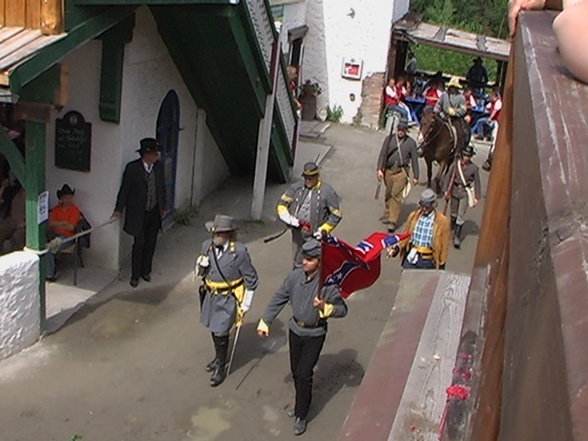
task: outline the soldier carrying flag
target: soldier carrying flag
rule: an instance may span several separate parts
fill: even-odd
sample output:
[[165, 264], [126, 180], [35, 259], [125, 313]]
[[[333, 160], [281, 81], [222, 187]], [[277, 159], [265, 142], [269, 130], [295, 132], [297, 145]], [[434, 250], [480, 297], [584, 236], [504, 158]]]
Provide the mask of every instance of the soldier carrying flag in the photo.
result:
[[300, 435], [306, 431], [308, 413], [312, 398], [312, 390], [313, 372], [323, 346], [327, 331], [327, 319], [337, 317], [344, 317], [347, 313], [347, 307], [341, 296], [338, 285], [320, 286], [321, 243], [314, 239], [310, 239], [302, 245], [302, 267], [293, 270], [272, 298], [258, 324], [257, 332], [260, 337], [265, 338], [269, 335], [269, 327], [287, 303], [291, 303], [293, 314], [288, 323], [289, 335], [290, 365], [296, 391], [295, 406], [289, 410], [289, 415], [295, 418], [293, 431], [295, 435]]

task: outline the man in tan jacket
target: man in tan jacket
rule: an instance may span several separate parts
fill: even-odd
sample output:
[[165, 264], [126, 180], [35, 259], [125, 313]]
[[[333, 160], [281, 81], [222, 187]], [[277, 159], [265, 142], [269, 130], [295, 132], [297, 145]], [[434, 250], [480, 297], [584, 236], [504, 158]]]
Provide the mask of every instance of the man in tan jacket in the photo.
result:
[[422, 192], [419, 203], [419, 207], [409, 215], [404, 233], [410, 233], [411, 237], [399, 244], [398, 250], [392, 254], [396, 255], [400, 250], [402, 266], [406, 269], [445, 269], [448, 254], [451, 232], [449, 220], [445, 215], [435, 209], [436, 205], [436, 195], [433, 190], [427, 189]]

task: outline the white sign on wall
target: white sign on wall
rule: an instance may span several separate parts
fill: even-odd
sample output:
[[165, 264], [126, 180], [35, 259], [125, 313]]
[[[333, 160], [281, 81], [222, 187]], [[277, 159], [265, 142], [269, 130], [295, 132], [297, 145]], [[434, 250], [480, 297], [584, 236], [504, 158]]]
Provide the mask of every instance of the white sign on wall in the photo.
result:
[[344, 78], [351, 79], [360, 80], [362, 75], [363, 60], [357, 60], [353, 58], [343, 58], [342, 72], [341, 76]]
[[49, 192], [45, 191], [38, 196], [38, 225], [46, 221], [47, 221], [49, 213]]

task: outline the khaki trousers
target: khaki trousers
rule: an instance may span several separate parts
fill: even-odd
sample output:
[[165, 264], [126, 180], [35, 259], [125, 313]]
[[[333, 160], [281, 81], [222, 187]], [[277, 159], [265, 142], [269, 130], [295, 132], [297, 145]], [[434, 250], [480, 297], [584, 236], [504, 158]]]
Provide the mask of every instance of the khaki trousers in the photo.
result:
[[386, 188], [385, 197], [385, 215], [389, 221], [395, 224], [397, 223], [400, 213], [403, 200], [402, 196], [402, 192], [408, 182], [406, 174], [402, 170], [396, 173], [392, 173], [391, 169], [386, 169], [384, 179]]

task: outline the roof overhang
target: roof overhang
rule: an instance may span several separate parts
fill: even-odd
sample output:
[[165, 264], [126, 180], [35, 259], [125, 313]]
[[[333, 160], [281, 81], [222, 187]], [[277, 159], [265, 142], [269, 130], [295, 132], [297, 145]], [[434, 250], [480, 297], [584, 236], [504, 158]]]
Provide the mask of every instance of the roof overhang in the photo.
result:
[[[0, 39], [0, 86], [3, 90], [0, 94], [3, 101], [15, 100], [22, 88], [50, 68], [66, 55], [83, 44], [97, 37], [121, 21], [134, 12], [135, 7], [121, 7], [119, 8], [110, 8], [101, 13], [91, 17], [67, 33], [56, 35], [39, 35], [40, 31], [30, 30], [20, 30], [7, 40]], [[0, 28], [7, 35], [14, 32], [14, 28]]]
[[67, 34], [63, 33], [55, 35], [44, 35], [39, 29], [27, 29], [20, 27], [0, 27], [0, 86], [5, 87], [9, 86], [9, 76], [17, 67], [51, 44], [66, 37]]
[[504, 61], [508, 61], [511, 45], [509, 41], [483, 35], [471, 33], [438, 25], [421, 22], [415, 19], [413, 15], [407, 15], [393, 25], [393, 38], [397, 40], [403, 40], [454, 51]]

